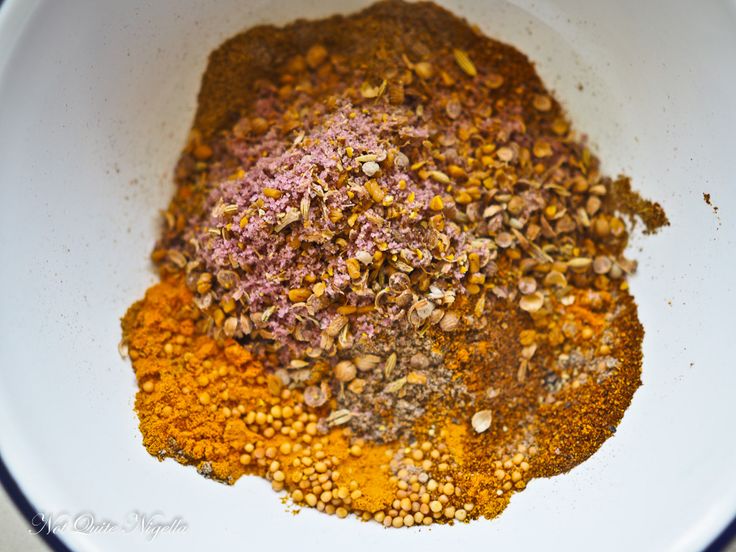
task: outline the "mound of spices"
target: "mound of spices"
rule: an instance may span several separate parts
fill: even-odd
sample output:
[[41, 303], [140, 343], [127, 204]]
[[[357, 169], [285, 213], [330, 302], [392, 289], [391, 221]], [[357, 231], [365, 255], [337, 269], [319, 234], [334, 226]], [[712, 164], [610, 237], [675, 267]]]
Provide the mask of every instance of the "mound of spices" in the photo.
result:
[[638, 197], [625, 177], [614, 181], [600, 173], [598, 160], [572, 130], [557, 101], [546, 90], [526, 57], [511, 47], [488, 38], [435, 4], [378, 3], [353, 16], [298, 22], [283, 28], [257, 27], [229, 40], [213, 53], [203, 80], [194, 127], [176, 170], [177, 191], [165, 215], [164, 231], [152, 255], [162, 278], [123, 318], [124, 337], [141, 387], [136, 403], [145, 445], [152, 454], [196, 465], [202, 474], [230, 484], [243, 474], [260, 474], [295, 502], [343, 517], [351, 513], [393, 528], [496, 516], [531, 478], [564, 472], [587, 458], [613, 433], [640, 382], [642, 329], [625, 279], [637, 266], [624, 256], [631, 221], [642, 219], [648, 232], [668, 223], [660, 206]]

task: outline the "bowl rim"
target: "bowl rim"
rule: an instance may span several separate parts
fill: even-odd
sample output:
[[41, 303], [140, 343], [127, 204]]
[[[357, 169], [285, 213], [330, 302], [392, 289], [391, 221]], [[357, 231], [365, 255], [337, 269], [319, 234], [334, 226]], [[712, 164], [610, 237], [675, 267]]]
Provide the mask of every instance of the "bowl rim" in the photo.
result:
[[[24, 492], [0, 452], [0, 483], [11, 501], [26, 523], [32, 526], [32, 520], [38, 511]], [[21, 2], [10, 0], [0, 0], [0, 33], [4, 29], [11, 27], [20, 9]], [[74, 552], [58, 535], [50, 531], [41, 531], [36, 534], [48, 548], [55, 552]]]
[[[27, 523], [32, 526], [32, 520], [37, 514], [38, 510], [24, 492], [10, 468], [3, 458], [0, 446], [0, 483], [11, 501]], [[724, 552], [732, 544], [736, 544], [736, 514], [730, 522], [719, 532], [703, 550], [703, 552]], [[18, 18], [22, 10], [27, 10], [31, 3], [27, 2], [23, 3], [19, 0], [0, 0], [0, 30], [11, 28]], [[74, 552], [60, 536], [50, 531], [41, 531], [35, 534], [54, 552]], [[7, 52], [12, 52], [12, 47]]]

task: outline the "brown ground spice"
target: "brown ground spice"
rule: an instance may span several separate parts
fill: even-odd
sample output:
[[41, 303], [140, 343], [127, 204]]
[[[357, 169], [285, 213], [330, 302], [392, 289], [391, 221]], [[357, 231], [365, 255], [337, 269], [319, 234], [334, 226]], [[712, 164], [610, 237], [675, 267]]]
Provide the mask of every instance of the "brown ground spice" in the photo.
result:
[[637, 192], [632, 189], [630, 179], [626, 177], [620, 177], [612, 183], [611, 192], [611, 205], [613, 209], [621, 213], [629, 215], [632, 221], [639, 219], [645, 224], [645, 233], [652, 233], [662, 227], [670, 225], [669, 221], [662, 207], [658, 204], [642, 198]]
[[[212, 54], [203, 82], [192, 134], [176, 170], [177, 186], [154, 257], [162, 278], [123, 318], [123, 334], [141, 389], [135, 401], [145, 445], [152, 455], [194, 465], [204, 475], [230, 484], [246, 473], [268, 478], [275, 491], [287, 491], [293, 502], [343, 517], [351, 514], [395, 528], [497, 516], [531, 478], [563, 473], [588, 458], [614, 432], [640, 383], [642, 328], [625, 278], [637, 265], [622, 255], [629, 236], [621, 215], [643, 220], [648, 232], [669, 223], [661, 207], [636, 195], [626, 177], [613, 181], [599, 174], [598, 161], [573, 133], [557, 102], [547, 93], [528, 59], [512, 47], [493, 41], [434, 4], [377, 3], [355, 16], [297, 22], [284, 28], [260, 26], [228, 40]], [[270, 206], [287, 206], [288, 190], [268, 187], [254, 205], [214, 203], [212, 194], [223, 181], [246, 184], [259, 158], [270, 153], [257, 147], [293, 143], [307, 151], [319, 143], [319, 124], [332, 110], [404, 118], [428, 135], [386, 142], [388, 160], [372, 152], [347, 152], [346, 143], [334, 146], [346, 173], [325, 184], [325, 190], [350, 188], [352, 204], [372, 218], [417, 217], [412, 224], [450, 233], [458, 229], [457, 259], [443, 253], [438, 263], [404, 267], [431, 252], [394, 252], [389, 245], [329, 267], [322, 276], [293, 266], [304, 286], [285, 290], [295, 306], [332, 286], [333, 271], [347, 266], [351, 290], [366, 278], [376, 279], [364, 302], [320, 306], [343, 330], [314, 347], [303, 337], [287, 346], [272, 332], [283, 329], [233, 293], [233, 282], [251, 269], [231, 263], [240, 274], [206, 273], [201, 266], [218, 260], [204, 251], [226, 251], [258, 216], [267, 216]], [[323, 200], [328, 229], [349, 248], [353, 233], [345, 203], [338, 214]], [[305, 247], [296, 228], [307, 223], [297, 216], [288, 228], [286, 247]], [[379, 288], [394, 286], [388, 296], [394, 318], [382, 320]], [[463, 235], [482, 236], [486, 256], [464, 248]], [[403, 154], [412, 166], [396, 165], [403, 178], [391, 179], [391, 167]], [[406, 322], [429, 301], [434, 303], [416, 325]], [[415, 192], [427, 202], [408, 216]], [[353, 320], [379, 327], [369, 338]], [[435, 266], [456, 266], [457, 272], [430, 273]], [[285, 307], [271, 316], [291, 320]], [[363, 153], [362, 165], [347, 163]], [[267, 178], [280, 179], [278, 167]]]

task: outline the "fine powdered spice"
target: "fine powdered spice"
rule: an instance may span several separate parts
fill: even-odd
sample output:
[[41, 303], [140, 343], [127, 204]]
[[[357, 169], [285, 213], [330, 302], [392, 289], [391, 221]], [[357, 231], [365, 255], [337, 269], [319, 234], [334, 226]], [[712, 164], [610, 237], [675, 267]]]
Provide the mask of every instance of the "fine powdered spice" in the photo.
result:
[[600, 174], [598, 161], [571, 128], [558, 103], [545, 89], [528, 60], [515, 49], [492, 40], [434, 4], [377, 3], [357, 15], [253, 29], [231, 39], [212, 54], [203, 82], [195, 124], [176, 170], [177, 191], [153, 256], [163, 279], [123, 319], [124, 336], [141, 388], [136, 403], [145, 445], [152, 454], [196, 465], [203, 475], [231, 483], [244, 474], [260, 474], [295, 502], [343, 517], [350, 513], [394, 528], [496, 516], [531, 478], [562, 473], [586, 459], [613, 433], [640, 382], [642, 329], [625, 279], [637, 266], [624, 256], [630, 225], [640, 218], [648, 233], [668, 223], [662, 208], [637, 196], [626, 177], [614, 181]]

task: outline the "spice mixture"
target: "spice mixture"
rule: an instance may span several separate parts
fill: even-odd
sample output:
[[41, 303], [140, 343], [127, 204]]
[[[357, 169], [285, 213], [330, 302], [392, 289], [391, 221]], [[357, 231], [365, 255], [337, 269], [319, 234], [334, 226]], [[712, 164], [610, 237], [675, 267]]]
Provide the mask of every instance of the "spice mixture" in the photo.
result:
[[373, 5], [355, 16], [296, 22], [284, 28], [257, 27], [229, 40], [212, 54], [203, 82], [193, 129], [176, 171], [177, 188], [153, 257], [162, 278], [123, 318], [124, 337], [140, 386], [136, 404], [145, 445], [151, 454], [195, 465], [202, 474], [231, 484], [243, 474], [259, 474], [297, 503], [342, 517], [352, 514], [396, 528], [496, 516], [532, 478], [565, 472], [591, 455], [614, 431], [640, 382], [642, 329], [625, 280], [637, 264], [623, 256], [631, 221], [641, 219], [648, 232], [668, 223], [662, 208], [634, 194], [627, 179], [612, 180], [599, 172], [599, 164], [521, 52], [493, 40], [436, 5], [390, 1]]

